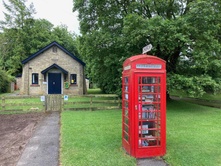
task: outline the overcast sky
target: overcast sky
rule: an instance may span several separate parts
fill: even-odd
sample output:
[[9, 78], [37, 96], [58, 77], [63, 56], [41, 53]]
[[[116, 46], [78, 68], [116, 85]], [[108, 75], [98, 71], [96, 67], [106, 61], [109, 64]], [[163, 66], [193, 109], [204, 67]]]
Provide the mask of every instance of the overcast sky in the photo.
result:
[[[63, 24], [68, 26], [68, 30], [70, 31], [74, 31], [77, 34], [79, 34], [79, 23], [77, 17], [77, 13], [73, 13], [72, 11], [73, 5], [73, 0], [27, 0], [27, 4], [29, 4], [32, 2], [33, 2], [36, 12], [37, 13], [33, 16], [36, 18], [42, 18], [46, 19], [56, 26]], [[4, 8], [2, 4], [4, 2], [1, 0], [0, 7], [0, 20], [4, 20], [4, 16], [2, 11], [4, 11]], [[4, 1], [7, 3], [7, 0]]]

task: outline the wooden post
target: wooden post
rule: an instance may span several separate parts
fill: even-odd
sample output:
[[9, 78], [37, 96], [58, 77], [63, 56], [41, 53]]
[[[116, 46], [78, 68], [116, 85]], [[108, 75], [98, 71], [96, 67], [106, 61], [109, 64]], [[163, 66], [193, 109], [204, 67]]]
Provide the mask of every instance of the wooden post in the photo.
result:
[[65, 111], [64, 110], [64, 97], [65, 96], [61, 95], [61, 112]]
[[47, 112], [48, 108], [48, 95], [46, 95], [45, 98], [45, 106], [44, 109], [45, 107], [45, 112]]
[[2, 111], [5, 111], [5, 97], [2, 97]]
[[90, 109], [92, 112], [92, 95], [90, 98]]
[[46, 112], [46, 98], [45, 96], [45, 101], [42, 101], [43, 109], [44, 112]]
[[118, 99], [118, 107], [121, 108], [120, 105], [121, 107], [121, 101], [119, 96]]

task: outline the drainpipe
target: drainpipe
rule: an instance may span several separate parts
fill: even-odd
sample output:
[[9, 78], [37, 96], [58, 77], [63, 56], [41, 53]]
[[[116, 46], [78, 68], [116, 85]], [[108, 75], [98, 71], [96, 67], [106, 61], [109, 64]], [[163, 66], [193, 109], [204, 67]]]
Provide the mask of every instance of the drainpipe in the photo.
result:
[[29, 77], [30, 77], [29, 74], [29, 69], [30, 71], [29, 66], [29, 61], [28, 64], [28, 96], [30, 92]]

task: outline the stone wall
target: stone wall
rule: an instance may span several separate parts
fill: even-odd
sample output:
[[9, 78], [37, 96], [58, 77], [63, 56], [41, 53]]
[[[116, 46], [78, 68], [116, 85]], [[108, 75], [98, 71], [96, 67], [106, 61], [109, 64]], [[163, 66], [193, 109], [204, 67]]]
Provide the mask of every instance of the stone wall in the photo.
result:
[[16, 80], [16, 85], [15, 90], [20, 90], [21, 88], [22, 81], [22, 77], [17, 77]]

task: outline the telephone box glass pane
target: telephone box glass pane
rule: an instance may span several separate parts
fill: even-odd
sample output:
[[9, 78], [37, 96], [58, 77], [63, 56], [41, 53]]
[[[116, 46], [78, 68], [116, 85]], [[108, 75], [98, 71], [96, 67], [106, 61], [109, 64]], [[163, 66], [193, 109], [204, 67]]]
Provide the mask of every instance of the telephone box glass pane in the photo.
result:
[[139, 122], [138, 127], [139, 125], [138, 133], [139, 137], [138, 141], [138, 146], [144, 148], [142, 147], [160, 146], [161, 140], [160, 142], [161, 136], [160, 131], [161, 127], [160, 124], [161, 116], [160, 112], [161, 104], [161, 92], [160, 85], [161, 81], [160, 77], [159, 77], [142, 76], [138, 77], [138, 104], [139, 102], [138, 115]]
[[130, 112], [129, 107], [129, 94], [130, 96], [129, 91], [129, 79], [128, 77], [124, 77], [123, 80], [123, 97], [122, 95], [123, 103], [122, 101], [123, 105], [123, 137], [128, 143], [129, 141], [129, 110]]

